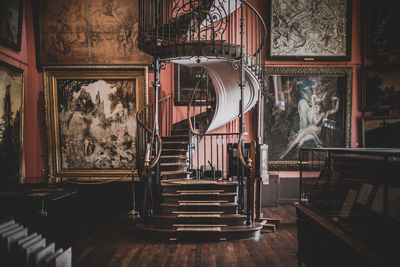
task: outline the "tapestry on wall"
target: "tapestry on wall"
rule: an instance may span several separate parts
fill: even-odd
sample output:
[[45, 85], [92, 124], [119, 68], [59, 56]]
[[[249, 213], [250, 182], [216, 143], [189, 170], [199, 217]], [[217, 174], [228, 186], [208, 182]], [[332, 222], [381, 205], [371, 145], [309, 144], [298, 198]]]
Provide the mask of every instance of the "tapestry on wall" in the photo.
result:
[[22, 144], [23, 102], [23, 71], [5, 63], [0, 61], [0, 176], [0, 180], [7, 179], [21, 179]]
[[263, 130], [264, 141], [269, 147], [269, 159], [270, 169], [298, 169], [299, 147], [340, 147], [349, 146], [350, 142], [351, 106], [351, 93], [352, 71], [347, 68], [319, 68], [315, 67], [299, 68], [272, 67], [266, 69], [266, 80], [269, 90], [264, 99], [264, 107]]
[[62, 72], [50, 71], [45, 73], [46, 83], [47, 122], [50, 130], [49, 134], [51, 155], [50, 160], [51, 169], [54, 176], [73, 174], [80, 176], [100, 176], [105, 175], [110, 176], [130, 174], [132, 169], [136, 169], [136, 146], [137, 126], [136, 115], [138, 107], [143, 105], [145, 96], [145, 72], [139, 71], [83, 71], [79, 72], [73, 71]]
[[271, 0], [269, 19], [269, 57], [272, 59], [299, 59], [303, 60], [326, 59], [330, 60], [335, 59], [347, 59], [350, 55], [350, 35], [351, 13], [351, 0], [323, 0], [319, 1], [311, 0], [301, 0], [297, 1], [287, 0]]
[[0, 43], [8, 47], [17, 51], [20, 51], [21, 47], [22, 22], [23, 2], [22, 0], [2, 0], [0, 3]]
[[72, 0], [65, 0], [61, 2], [49, 0], [36, 0], [36, 9], [39, 15], [38, 31], [39, 37], [39, 61], [41, 65], [76, 64], [145, 64], [152, 62], [152, 57], [144, 53], [138, 49], [138, 0], [86, 0], [82, 1]]

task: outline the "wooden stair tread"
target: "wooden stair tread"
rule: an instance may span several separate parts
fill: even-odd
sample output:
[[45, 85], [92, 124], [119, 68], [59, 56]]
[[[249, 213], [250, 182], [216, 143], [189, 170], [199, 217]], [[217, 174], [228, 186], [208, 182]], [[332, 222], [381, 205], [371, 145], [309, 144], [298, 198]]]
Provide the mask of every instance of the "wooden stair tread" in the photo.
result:
[[209, 202], [211, 203], [195, 203], [191, 202], [193, 203], [178, 203], [179, 206], [221, 206], [221, 203], [213, 202], [214, 203]]
[[224, 190], [177, 190], [177, 194], [178, 193], [182, 195], [192, 195], [206, 194], [204, 195], [213, 194], [219, 194], [224, 192]]
[[170, 180], [162, 181], [162, 186], [166, 186], [171, 185], [169, 186], [184, 185], [189, 185], [194, 184], [192, 185], [205, 184], [210, 184], [222, 186], [228, 185], [227, 186], [237, 185], [238, 183], [235, 181], [218, 181], [206, 180], [202, 180], [182, 179], [172, 179]]
[[173, 219], [174, 218], [192, 218], [190, 217], [196, 218], [200, 217], [217, 218], [225, 219], [228, 218], [240, 218], [245, 219], [246, 217], [245, 215], [235, 214], [225, 214], [222, 212], [217, 211], [215, 212], [206, 212], [186, 211], [175, 211], [171, 214], [159, 214], [153, 215], [153, 217], [158, 218], [169, 218]]
[[173, 214], [178, 214], [176, 215], [183, 214], [222, 214], [225, 212], [219, 211], [173, 211]]
[[161, 203], [160, 206], [169, 207], [174, 207], [178, 208], [180, 206], [186, 206], [184, 205], [191, 206], [189, 205], [198, 206], [202, 206], [198, 204], [203, 204], [203, 206], [215, 206], [228, 207], [235, 207], [238, 205], [235, 203], [183, 203], [179, 204], [175, 203]]
[[161, 155], [160, 158], [174, 158], [183, 159], [187, 159], [188, 157], [181, 155]]
[[162, 151], [174, 151], [183, 152], [187, 152], [187, 150], [182, 148], [163, 148]]
[[[222, 196], [220, 197], [227, 196], [236, 196], [237, 194], [233, 192], [231, 193], [229, 192], [225, 193], [221, 192], [223, 193], [216, 192], [216, 193], [211, 192], [207, 193], [208, 192], [203, 193], [197, 192], [199, 193], [162, 193], [162, 196], [167, 197], [172, 197], [189, 196], [203, 196], [201, 195], [208, 196]], [[223, 191], [222, 189], [221, 191]]]
[[[137, 228], [144, 230], [148, 230], [155, 232], [166, 232], [173, 233], [177, 231], [208, 231], [214, 231], [214, 230], [219, 232], [228, 234], [231, 233], [238, 233], [253, 232], [260, 231], [263, 227], [261, 224], [257, 223], [253, 223], [250, 225], [231, 226], [211, 227], [176, 227], [170, 226], [165, 228], [153, 225], [141, 224], [137, 224]], [[216, 229], [219, 228], [218, 230]]]
[[184, 173], [186, 174], [190, 174], [190, 172], [179, 170], [176, 170], [172, 171], [161, 171], [161, 175], [165, 175], [178, 174]]
[[228, 201], [224, 200], [178, 200], [178, 204], [183, 203], [207, 203], [205, 204], [212, 203], [228, 203]]
[[220, 232], [222, 231], [221, 227], [178, 227], [177, 226], [176, 231], [181, 232]]
[[222, 224], [173, 224], [174, 227], [223, 227], [228, 225]]
[[[181, 138], [179, 137], [183, 138], [186, 138], [190, 135], [186, 134], [188, 135], [182, 135], [178, 134], [176, 135], [166, 136], [162, 136], [162, 139], [177, 138]], [[186, 131], [189, 129], [180, 129], [182, 130], [186, 130]]]
[[188, 141], [163, 141], [163, 144], [188, 144]]
[[186, 164], [179, 162], [169, 162], [165, 163], [160, 163], [160, 166], [187, 166]]

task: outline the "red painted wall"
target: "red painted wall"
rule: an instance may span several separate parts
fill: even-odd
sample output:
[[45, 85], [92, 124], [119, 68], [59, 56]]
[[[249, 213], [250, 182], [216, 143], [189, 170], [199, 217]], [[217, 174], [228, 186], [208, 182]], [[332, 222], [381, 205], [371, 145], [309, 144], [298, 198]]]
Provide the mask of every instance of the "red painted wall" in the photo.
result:
[[19, 68], [24, 71], [24, 96], [23, 145], [22, 174], [25, 182], [35, 182], [42, 181], [41, 175], [42, 171], [47, 165], [47, 158], [46, 137], [44, 111], [42, 74], [37, 71], [36, 67], [35, 46], [31, 0], [24, 0], [22, 27], [21, 51], [17, 52], [0, 45], [0, 60]]
[[[0, 60], [4, 61], [12, 65], [24, 70], [25, 98], [24, 104], [23, 163], [23, 176], [26, 182], [33, 182], [40, 181], [42, 170], [47, 168], [47, 158], [46, 133], [44, 111], [42, 73], [38, 72], [36, 68], [35, 48], [32, 9], [30, 0], [25, 0], [22, 31], [21, 52], [16, 52], [0, 45]], [[359, 125], [359, 120], [361, 116], [360, 105], [360, 68], [363, 63], [363, 59], [361, 45], [361, 20], [360, 11], [361, 0], [353, 0], [352, 33], [352, 53], [351, 60], [340, 62], [310, 62], [266, 61], [267, 66], [340, 66], [353, 68], [352, 132], [351, 139], [351, 146], [355, 147], [359, 145], [360, 136]], [[162, 87], [161, 88], [161, 96], [165, 96], [173, 92], [173, 66], [168, 64], [167, 69], [162, 71], [160, 75]], [[249, 3], [253, 5], [266, 20], [267, 8], [269, 1], [261, 0], [249, 0]], [[245, 118], [246, 126], [246, 130], [252, 134], [253, 129], [252, 125], [256, 123], [256, 117], [254, 111], [246, 114]], [[186, 107], [175, 107], [173, 113], [173, 121], [176, 122], [186, 118]], [[151, 83], [154, 78], [153, 72], [149, 70], [149, 101], [153, 101], [154, 93]], [[298, 173], [281, 172], [280, 176], [285, 176], [298, 175]], [[225, 131], [225, 129], [218, 129], [218, 131]]]

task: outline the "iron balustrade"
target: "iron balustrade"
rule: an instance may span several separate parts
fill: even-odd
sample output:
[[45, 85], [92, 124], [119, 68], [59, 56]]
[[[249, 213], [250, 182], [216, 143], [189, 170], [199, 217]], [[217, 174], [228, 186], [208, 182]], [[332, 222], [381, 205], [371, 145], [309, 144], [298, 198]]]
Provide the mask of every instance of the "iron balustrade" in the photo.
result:
[[[266, 26], [262, 18], [253, 6], [245, 1], [233, 0], [139, 0], [139, 47], [146, 52], [167, 58], [175, 58], [193, 56], [204, 56], [237, 60], [243, 58], [245, 67], [251, 70], [263, 84], [265, 66], [266, 46]], [[189, 51], [185, 54], [186, 47]], [[240, 54], [243, 47], [243, 55]]]

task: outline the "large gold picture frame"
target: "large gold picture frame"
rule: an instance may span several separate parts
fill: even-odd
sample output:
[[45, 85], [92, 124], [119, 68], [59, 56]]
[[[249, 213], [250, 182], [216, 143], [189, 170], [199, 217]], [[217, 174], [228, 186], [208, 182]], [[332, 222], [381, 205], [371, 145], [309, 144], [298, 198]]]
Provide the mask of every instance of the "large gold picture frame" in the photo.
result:
[[146, 66], [140, 67], [135, 67], [129, 68], [93, 68], [89, 69], [81, 68], [59, 68], [45, 69], [44, 73], [46, 120], [47, 125], [49, 177], [57, 180], [62, 178], [89, 180], [118, 179], [129, 176], [136, 170], [136, 155], [137, 131], [136, 112], [148, 103], [148, 70]]

